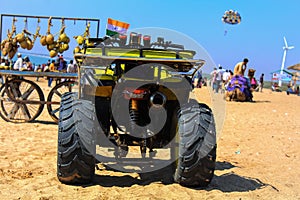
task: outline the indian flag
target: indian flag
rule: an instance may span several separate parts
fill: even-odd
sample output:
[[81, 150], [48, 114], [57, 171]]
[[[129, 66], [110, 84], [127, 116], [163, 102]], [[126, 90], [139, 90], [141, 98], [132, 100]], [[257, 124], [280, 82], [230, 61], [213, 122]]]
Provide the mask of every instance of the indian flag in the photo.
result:
[[108, 17], [108, 21], [106, 31], [106, 35], [111, 36], [118, 34], [126, 34], [126, 33], [128, 29], [130, 24], [116, 20], [109, 18]]

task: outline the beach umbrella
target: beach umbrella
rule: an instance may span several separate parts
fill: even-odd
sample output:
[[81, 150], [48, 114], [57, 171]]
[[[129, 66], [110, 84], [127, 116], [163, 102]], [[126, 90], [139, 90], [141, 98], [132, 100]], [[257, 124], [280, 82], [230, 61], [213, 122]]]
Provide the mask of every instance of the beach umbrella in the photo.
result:
[[[232, 10], [228, 10], [223, 14], [222, 19], [223, 23], [231, 25], [236, 25], [241, 23], [241, 18], [240, 14], [236, 11]], [[224, 35], [228, 34], [227, 33], [227, 30], [226, 29]]]
[[299, 70], [300, 72], [300, 63], [293, 65], [288, 67], [287, 69], [292, 70]]

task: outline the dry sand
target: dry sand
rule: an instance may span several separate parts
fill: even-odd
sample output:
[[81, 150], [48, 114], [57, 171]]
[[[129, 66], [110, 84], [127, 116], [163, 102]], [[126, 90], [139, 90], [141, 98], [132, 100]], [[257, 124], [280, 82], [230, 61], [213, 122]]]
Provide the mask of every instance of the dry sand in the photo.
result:
[[[300, 116], [299, 97], [292, 95], [288, 96], [284, 93], [273, 93], [267, 89], [262, 93], [254, 93], [255, 103], [226, 102], [226, 115], [223, 130], [218, 140], [217, 163], [215, 175], [209, 187], [202, 189], [198, 188], [194, 189], [183, 187], [177, 184], [164, 184], [156, 177], [141, 177], [137, 174], [131, 173], [114, 172], [103, 169], [96, 170], [96, 177], [93, 184], [84, 186], [69, 186], [60, 183], [56, 177], [57, 124], [53, 123], [45, 108], [36, 122], [16, 124], [6, 122], [0, 118], [0, 199], [141, 199], [280, 199], [300, 199]], [[195, 94], [200, 100], [207, 95], [207, 89], [196, 89]], [[47, 93], [46, 81], [42, 79], [39, 83]]]

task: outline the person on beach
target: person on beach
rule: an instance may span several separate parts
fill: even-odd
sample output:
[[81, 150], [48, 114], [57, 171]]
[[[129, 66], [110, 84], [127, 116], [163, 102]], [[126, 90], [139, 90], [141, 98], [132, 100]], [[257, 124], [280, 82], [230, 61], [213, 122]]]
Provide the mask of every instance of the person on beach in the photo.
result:
[[59, 61], [57, 70], [61, 72], [66, 72], [67, 71], [67, 67], [66, 62], [63, 57], [63, 56], [62, 54], [59, 58]]
[[76, 70], [73, 63], [73, 60], [70, 60], [70, 61], [67, 68], [67, 73], [76, 73]]
[[211, 77], [211, 85], [214, 91], [216, 88], [216, 80], [217, 72], [217, 68], [215, 67], [213, 71], [210, 73]]
[[275, 83], [272, 84], [271, 89], [272, 91], [277, 92], [282, 92], [282, 91], [278, 85], [279, 84], [275, 82]]
[[[6, 66], [5, 63], [6, 65], [4, 57], [1, 57], [1, 61], [0, 66], [2, 67]], [[4, 83], [3, 80], [2, 76], [0, 76], [0, 83], [3, 84]]]
[[26, 56], [24, 57], [24, 61], [23, 65], [26, 70], [31, 71], [33, 70], [33, 67], [31, 62], [28, 56]]
[[216, 78], [216, 87], [215, 92], [218, 93], [219, 91], [219, 89], [221, 89], [221, 93], [223, 93], [222, 91], [223, 77], [223, 73], [225, 72], [223, 68], [221, 68], [223, 67], [219, 65], [219, 67], [217, 71]]
[[23, 61], [21, 53], [18, 53], [17, 55], [17, 59], [15, 63], [14, 62], [13, 70], [20, 70], [21, 71], [23, 67]]
[[228, 77], [227, 82], [225, 85], [225, 86], [226, 91], [228, 87], [232, 78], [233, 78], [233, 73], [230, 69], [228, 72], [229, 73]]
[[244, 76], [244, 72], [246, 71], [247, 65], [247, 63], [250, 61], [246, 58], [245, 57], [243, 61], [236, 64], [234, 68], [234, 75], [237, 75]]
[[262, 92], [264, 83], [264, 73], [262, 73], [259, 80], [260, 82], [260, 92]]
[[203, 80], [202, 74], [202, 70], [200, 69], [196, 72], [195, 77], [194, 75], [192, 82], [193, 80], [193, 85], [197, 88], [201, 88], [202, 86], [202, 80], [203, 82], [202, 78]]
[[5, 66], [5, 61], [4, 57], [1, 57], [1, 61], [0, 66]]
[[[55, 63], [56, 65], [56, 69], [60, 72], [64, 72], [64, 74], [67, 70], [67, 64], [65, 60], [64, 59], [63, 55], [59, 55], [61, 56], [58, 56], [58, 58]], [[56, 84], [60, 84], [58, 83], [65, 81], [65, 79], [57, 78], [56, 80]]]
[[289, 84], [286, 92], [288, 96], [290, 94], [295, 94], [299, 96], [299, 86], [296, 86], [298, 87], [293, 90]]
[[[74, 61], [72, 60], [70, 60], [70, 64], [69, 62], [67, 69], [67, 73], [77, 73], [77, 64], [72, 62]], [[73, 79], [68, 79], [71, 81], [76, 81]]]
[[[34, 72], [41, 72], [42, 69], [40, 64], [37, 65], [33, 64], [34, 68]], [[36, 77], [36, 81], [38, 82], [39, 81], [39, 77]]]
[[230, 77], [230, 73], [228, 69], [224, 71], [226, 72], [223, 73], [223, 80], [225, 84], [227, 83]]
[[[54, 72], [55, 70], [55, 62], [53, 59], [52, 61], [48, 68], [49, 72]], [[50, 77], [48, 79], [48, 87], [52, 87], [51, 86], [53, 79], [54, 78]]]

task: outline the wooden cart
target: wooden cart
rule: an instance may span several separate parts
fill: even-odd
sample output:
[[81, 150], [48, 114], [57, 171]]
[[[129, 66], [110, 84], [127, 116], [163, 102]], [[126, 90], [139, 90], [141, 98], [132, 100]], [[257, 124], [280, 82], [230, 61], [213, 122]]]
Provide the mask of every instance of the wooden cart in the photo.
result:
[[[46, 72], [20, 71], [4, 70], [0, 70], [0, 74], [5, 81], [5, 82], [0, 88], [0, 115], [4, 120], [17, 123], [20, 122], [30, 122], [36, 119], [42, 112], [45, 105], [47, 106], [48, 113], [55, 122], [58, 122], [59, 113], [60, 105], [60, 99], [63, 93], [67, 92], [71, 92], [76, 84], [77, 77], [77, 73]], [[46, 101], [43, 91], [38, 84], [28, 79], [28, 77], [43, 77], [61, 79], [61, 80], [66, 79], [59, 83], [51, 89], [48, 95]]]

